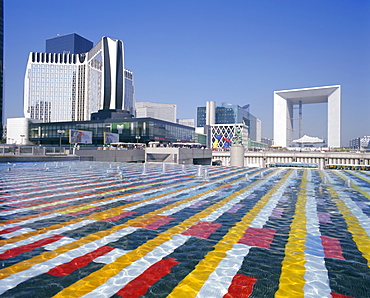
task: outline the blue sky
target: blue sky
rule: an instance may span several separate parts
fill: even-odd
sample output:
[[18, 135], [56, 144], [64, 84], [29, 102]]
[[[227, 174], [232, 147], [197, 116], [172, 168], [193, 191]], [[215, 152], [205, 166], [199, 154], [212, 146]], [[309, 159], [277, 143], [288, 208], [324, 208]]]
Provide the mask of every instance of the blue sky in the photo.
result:
[[[4, 118], [23, 117], [23, 88], [25, 69], [29, 52], [45, 52], [45, 40], [60, 34], [76, 33], [96, 43], [104, 36], [120, 39], [125, 43], [125, 67], [134, 72], [135, 78], [136, 101], [145, 101], [178, 104], [178, 118], [196, 118], [196, 107], [205, 105], [206, 100], [214, 100], [219, 106], [224, 102], [241, 105], [250, 104], [250, 111], [262, 121], [262, 137], [273, 138], [273, 91], [280, 90], [337, 85], [341, 85], [342, 97], [342, 145], [347, 145], [349, 139], [370, 134], [370, 0], [312, 0], [308, 1], [286, 0], [239, 0], [134, 0], [75, 1], [71, 0], [4, 0], [4, 25], [5, 109]], [[326, 137], [326, 104], [303, 105], [303, 134]]]

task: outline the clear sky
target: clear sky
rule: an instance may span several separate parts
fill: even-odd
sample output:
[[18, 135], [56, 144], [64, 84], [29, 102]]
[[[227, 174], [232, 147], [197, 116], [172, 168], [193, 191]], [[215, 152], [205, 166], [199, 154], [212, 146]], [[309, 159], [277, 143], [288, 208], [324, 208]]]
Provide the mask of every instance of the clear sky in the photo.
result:
[[[241, 105], [250, 104], [250, 111], [262, 121], [262, 137], [273, 138], [273, 91], [281, 90], [336, 85], [341, 85], [342, 103], [342, 145], [348, 145], [348, 140], [370, 134], [370, 0], [311, 0], [307, 1], [287, 0], [129, 0], [62, 0], [4, 0], [4, 73], [5, 107], [4, 118], [23, 117], [23, 88], [26, 63], [30, 52], [44, 52], [46, 39], [62, 34], [76, 33], [96, 43], [104, 36], [122, 40], [125, 45], [125, 67], [134, 72], [135, 80], [136, 101], [144, 101], [177, 104], [179, 118], [196, 118], [196, 107], [205, 105], [205, 101], [214, 100], [219, 106], [224, 102]], [[303, 105], [303, 133], [311, 136], [326, 137], [326, 104]]]

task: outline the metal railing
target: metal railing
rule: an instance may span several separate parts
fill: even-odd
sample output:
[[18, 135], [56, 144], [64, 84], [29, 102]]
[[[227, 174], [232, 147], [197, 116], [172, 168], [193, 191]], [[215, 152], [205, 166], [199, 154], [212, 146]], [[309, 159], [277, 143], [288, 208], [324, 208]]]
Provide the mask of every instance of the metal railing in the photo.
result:
[[16, 145], [17, 146], [10, 145], [1, 145], [0, 148], [0, 156], [19, 155], [39, 156], [46, 155], [64, 155], [68, 152], [66, 152], [66, 148], [60, 147], [52, 147], [36, 146]]

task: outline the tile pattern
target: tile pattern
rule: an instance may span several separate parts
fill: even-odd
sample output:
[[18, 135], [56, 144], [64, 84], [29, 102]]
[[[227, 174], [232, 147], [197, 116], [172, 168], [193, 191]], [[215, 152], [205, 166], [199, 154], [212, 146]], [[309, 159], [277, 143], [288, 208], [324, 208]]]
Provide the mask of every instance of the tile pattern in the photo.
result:
[[275, 169], [208, 167], [208, 179], [197, 177], [199, 166], [188, 166], [185, 172], [181, 166], [167, 165], [164, 172], [161, 164], [135, 164], [113, 163], [24, 163], [0, 165], [0, 297], [226, 297], [370, 297], [370, 173], [359, 171], [333, 171], [310, 169]]

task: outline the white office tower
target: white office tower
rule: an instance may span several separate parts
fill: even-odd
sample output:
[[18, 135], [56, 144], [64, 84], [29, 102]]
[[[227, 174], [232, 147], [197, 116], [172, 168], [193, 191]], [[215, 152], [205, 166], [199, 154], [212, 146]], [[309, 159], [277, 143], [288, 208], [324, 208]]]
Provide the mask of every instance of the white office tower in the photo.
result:
[[106, 37], [103, 37], [89, 52], [81, 54], [59, 53], [30, 53], [27, 66], [24, 87], [24, 114], [26, 118], [37, 119], [43, 122], [79, 121], [90, 120], [91, 114], [103, 109], [125, 109], [134, 115], [134, 95], [133, 72], [124, 69], [124, 49], [122, 41]]
[[177, 106], [174, 104], [157, 103], [145, 102], [138, 102], [135, 104], [136, 112], [136, 117], [139, 118], [144, 118], [149, 117], [175, 123], [177, 122]]

